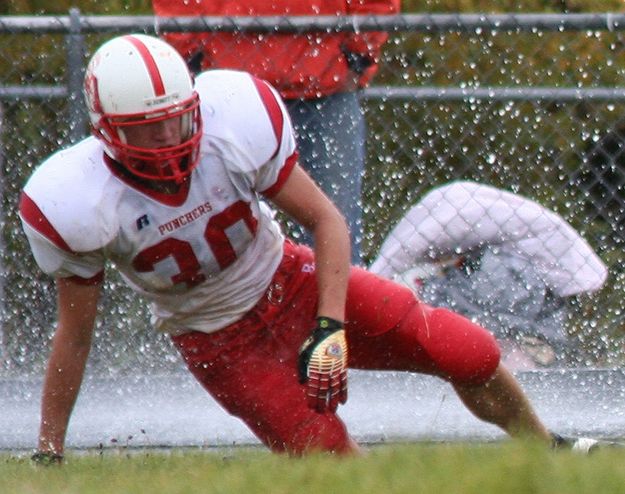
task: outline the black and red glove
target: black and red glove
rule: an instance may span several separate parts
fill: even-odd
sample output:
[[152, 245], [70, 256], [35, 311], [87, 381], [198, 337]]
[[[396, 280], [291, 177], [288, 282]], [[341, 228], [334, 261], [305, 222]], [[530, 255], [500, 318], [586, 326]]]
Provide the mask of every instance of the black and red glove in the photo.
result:
[[342, 322], [326, 317], [317, 317], [317, 324], [311, 336], [305, 341], [300, 349], [298, 366], [300, 383], [307, 384], [307, 399], [309, 407], [320, 413], [336, 411], [339, 403], [345, 403], [347, 399], [347, 364], [348, 356], [346, 340]]

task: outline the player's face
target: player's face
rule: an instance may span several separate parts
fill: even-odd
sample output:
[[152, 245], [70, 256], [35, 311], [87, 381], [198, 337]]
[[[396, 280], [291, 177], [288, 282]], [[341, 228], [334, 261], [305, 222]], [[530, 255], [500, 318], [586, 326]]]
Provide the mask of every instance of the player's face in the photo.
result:
[[181, 127], [181, 118], [180, 116], [143, 124], [137, 124], [123, 128], [123, 130], [128, 144], [135, 147], [154, 149], [161, 148], [165, 148], [178, 145], [182, 142]]

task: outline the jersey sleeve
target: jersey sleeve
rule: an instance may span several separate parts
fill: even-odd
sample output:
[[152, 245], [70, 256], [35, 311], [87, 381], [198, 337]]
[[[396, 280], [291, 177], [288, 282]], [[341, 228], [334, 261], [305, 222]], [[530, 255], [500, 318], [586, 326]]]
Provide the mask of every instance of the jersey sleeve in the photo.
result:
[[276, 144], [275, 151], [266, 165], [262, 167], [257, 178], [257, 190], [269, 198], [275, 195], [282, 187], [297, 162], [297, 154], [293, 129], [289, 115], [277, 91], [266, 82], [257, 78], [253, 78], [255, 86], [266, 110], [266, 113], [270, 120]]
[[297, 160], [296, 146], [293, 128], [285, 105], [278, 93], [270, 84], [245, 72], [228, 70], [209, 70], [196, 78], [196, 87], [202, 102], [205, 137], [214, 145], [210, 146], [223, 157], [232, 181], [239, 186], [251, 189], [269, 198], [276, 194], [287, 180]]
[[24, 191], [20, 200], [19, 213], [23, 228], [29, 243], [34, 258], [41, 270], [50, 276], [64, 278], [71, 278], [80, 283], [88, 284], [97, 283], [102, 280], [105, 260], [103, 255], [100, 251], [86, 252], [77, 252], [71, 249], [66, 241], [44, 214], [33, 199]]

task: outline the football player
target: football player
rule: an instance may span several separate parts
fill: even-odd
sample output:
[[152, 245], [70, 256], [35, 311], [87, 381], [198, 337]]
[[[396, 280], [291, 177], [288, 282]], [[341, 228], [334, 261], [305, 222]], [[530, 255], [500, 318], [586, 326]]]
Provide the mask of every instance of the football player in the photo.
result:
[[[409, 288], [349, 265], [349, 233], [342, 215], [298, 165], [293, 131], [282, 101], [272, 86], [243, 72], [223, 70], [206, 71], [193, 82], [183, 59], [170, 45], [154, 37], [136, 34], [116, 37], [99, 47], [86, 69], [85, 94], [94, 135], [51, 156], [41, 164], [23, 188], [19, 213], [34, 256], [41, 269], [56, 279], [58, 320], [44, 383], [37, 461], [61, 462], [67, 426], [78, 393], [89, 352], [106, 261], [112, 264], [134, 290], [150, 301], [155, 329], [169, 334], [193, 375], [226, 410], [241, 419], [268, 448], [296, 455], [318, 450], [346, 453], [359, 451], [335, 410], [347, 397], [347, 367], [412, 371], [436, 375], [450, 382], [469, 409], [478, 417], [497, 425], [512, 435], [530, 435], [551, 443], [553, 438], [540, 421], [515, 379], [499, 362], [500, 350], [490, 332], [447, 309], [431, 307], [419, 301]], [[308, 229], [314, 237], [314, 251], [285, 239], [265, 199]]]

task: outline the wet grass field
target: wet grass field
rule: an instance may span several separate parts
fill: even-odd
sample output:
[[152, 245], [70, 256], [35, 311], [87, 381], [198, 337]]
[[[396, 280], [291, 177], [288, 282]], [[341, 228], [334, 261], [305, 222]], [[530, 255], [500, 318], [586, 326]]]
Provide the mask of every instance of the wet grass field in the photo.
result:
[[165, 493], [329, 493], [335, 494], [360, 493], [461, 493], [472, 494], [529, 493], [622, 494], [625, 483], [625, 449], [606, 449], [584, 456], [567, 451], [552, 451], [536, 443], [520, 441], [501, 441], [490, 443], [420, 443], [380, 445], [370, 448], [364, 457], [342, 458], [326, 454], [297, 458], [271, 454], [263, 448], [219, 448], [210, 450], [186, 449], [128, 451], [123, 449], [100, 452], [69, 453], [65, 466], [35, 467], [25, 455], [0, 454], [0, 493], [93, 494], [160, 492]]

